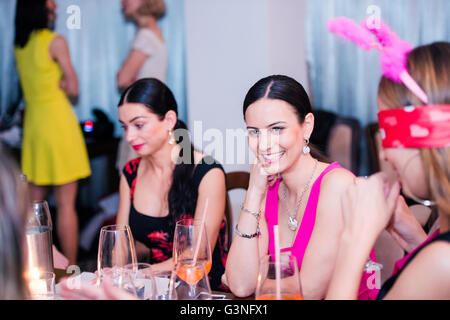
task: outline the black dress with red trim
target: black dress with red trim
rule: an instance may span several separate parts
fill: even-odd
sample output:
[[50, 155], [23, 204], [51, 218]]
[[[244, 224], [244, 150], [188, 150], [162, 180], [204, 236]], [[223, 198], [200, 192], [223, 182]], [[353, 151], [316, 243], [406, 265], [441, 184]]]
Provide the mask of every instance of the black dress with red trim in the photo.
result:
[[439, 235], [430, 241], [415, 252], [409, 258], [401, 270], [387, 280], [385, 282], [379, 292], [377, 299], [378, 300], [385, 298], [388, 293], [394, 285], [396, 281], [400, 275], [406, 268], [408, 265], [417, 255], [420, 252], [426, 247], [431, 244], [437, 241], [441, 241], [448, 242], [450, 243], [450, 231], [447, 232]]
[[[130, 160], [124, 167], [123, 172], [130, 188], [130, 204], [129, 225], [135, 240], [141, 242], [149, 248], [150, 254], [147, 262], [153, 264], [162, 262], [172, 257], [172, 253], [174, 233], [174, 226], [170, 216], [162, 217], [154, 217], [143, 214], [137, 211], [133, 204], [133, 199], [134, 191], [137, 179], [137, 172], [141, 158]], [[226, 221], [223, 218], [217, 242], [212, 254], [212, 267], [209, 275], [211, 290], [228, 291], [221, 283], [221, 277], [225, 270], [225, 265], [228, 252], [227, 243]], [[211, 170], [215, 168], [219, 168], [224, 172], [222, 165], [209, 156], [205, 156], [196, 166], [193, 173], [192, 178], [193, 185], [198, 195], [198, 188], [203, 177]], [[192, 215], [184, 215], [177, 218], [177, 220], [193, 217]]]

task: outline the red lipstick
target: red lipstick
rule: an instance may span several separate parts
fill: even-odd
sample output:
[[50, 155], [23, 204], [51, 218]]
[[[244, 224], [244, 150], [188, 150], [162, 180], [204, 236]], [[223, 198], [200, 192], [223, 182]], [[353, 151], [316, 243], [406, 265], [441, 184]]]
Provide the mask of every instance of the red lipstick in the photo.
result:
[[137, 151], [142, 148], [142, 146], [145, 144], [140, 144], [136, 145], [133, 145], [132, 148], [136, 151]]

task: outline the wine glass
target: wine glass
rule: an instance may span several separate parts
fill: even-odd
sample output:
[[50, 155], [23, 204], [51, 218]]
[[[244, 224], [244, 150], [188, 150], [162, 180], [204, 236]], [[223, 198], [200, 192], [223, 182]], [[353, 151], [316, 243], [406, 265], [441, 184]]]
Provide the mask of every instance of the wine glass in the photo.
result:
[[127, 265], [124, 267], [130, 274], [134, 284], [138, 298], [142, 300], [152, 300], [155, 295], [156, 286], [151, 265], [147, 263], [133, 263]]
[[179, 263], [174, 266], [174, 270], [172, 272], [172, 280], [169, 286], [169, 295], [176, 293], [177, 298], [180, 300], [207, 300], [211, 299], [211, 290], [208, 275], [205, 268], [205, 263], [202, 261], [197, 261], [194, 263], [189, 261], [189, 264]]
[[278, 265], [274, 255], [265, 255], [260, 259], [255, 296], [255, 300], [303, 300], [300, 278], [296, 257], [289, 252], [281, 252]]
[[125, 274], [123, 270], [127, 264], [133, 264], [137, 263], [134, 241], [131, 231], [128, 225], [110, 225], [101, 228], [99, 242], [97, 264], [98, 281], [97, 284], [100, 284], [103, 277], [106, 274], [114, 280], [122, 281]]
[[183, 219], [176, 222], [173, 244], [173, 256], [174, 264], [187, 265], [193, 265], [196, 252], [197, 249], [197, 255], [196, 260], [204, 263], [206, 272], [209, 273], [212, 266], [212, 259], [211, 250], [205, 226], [201, 222], [200, 220], [190, 219]]
[[153, 274], [155, 282], [155, 293], [153, 297], [154, 300], [177, 300], [177, 295], [176, 290], [178, 283], [175, 282], [175, 275], [174, 270], [170, 269], [168, 270], [162, 270], [154, 271]]
[[109, 278], [113, 285], [113, 286], [125, 291], [131, 295], [136, 298], [142, 298], [138, 295], [143, 291], [139, 291], [138, 287], [135, 282], [135, 278], [133, 272], [124, 266], [119, 268], [105, 269], [103, 271], [102, 279]]

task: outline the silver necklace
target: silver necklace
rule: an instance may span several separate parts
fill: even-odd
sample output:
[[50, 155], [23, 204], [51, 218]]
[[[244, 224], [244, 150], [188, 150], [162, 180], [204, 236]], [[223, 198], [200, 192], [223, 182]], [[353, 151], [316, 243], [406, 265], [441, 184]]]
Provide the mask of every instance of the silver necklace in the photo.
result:
[[311, 182], [315, 172], [318, 164], [318, 160], [316, 158], [315, 160], [315, 165], [311, 175], [302, 192], [300, 195], [295, 211], [292, 213], [288, 206], [287, 201], [287, 188], [285, 184], [283, 184], [284, 188], [283, 193], [283, 201], [289, 216], [288, 221], [288, 226], [290, 230], [295, 232], [297, 229], [298, 225], [297, 214], [301, 205], [303, 197], [306, 192], [309, 188]]

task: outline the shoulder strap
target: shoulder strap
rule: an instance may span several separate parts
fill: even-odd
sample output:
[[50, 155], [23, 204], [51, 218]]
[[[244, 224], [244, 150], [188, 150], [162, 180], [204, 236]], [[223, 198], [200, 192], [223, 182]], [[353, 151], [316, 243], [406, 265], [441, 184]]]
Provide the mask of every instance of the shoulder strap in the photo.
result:
[[211, 170], [215, 168], [219, 168], [221, 170], [225, 173], [223, 166], [216, 160], [212, 157], [210, 156], [206, 156], [202, 158], [202, 160], [196, 165], [192, 178], [194, 186], [197, 190], [204, 176]]
[[317, 206], [320, 192], [320, 188], [321, 182], [325, 175], [332, 170], [341, 167], [337, 162], [333, 162], [325, 168], [316, 180], [311, 188], [311, 190], [305, 209], [304, 213], [296, 238], [293, 243], [292, 250], [293, 254], [297, 257], [297, 262], [300, 269], [302, 261], [311, 236], [314, 228], [315, 223]]
[[39, 32], [38, 34], [41, 40], [39, 41], [43, 41], [45, 49], [46, 47], [46, 50], [49, 46], [51, 42], [58, 34], [48, 29], [43, 29], [37, 32]]
[[442, 241], [449, 242], [450, 244], [450, 231], [447, 232], [439, 235], [430, 241], [414, 252], [406, 262], [401, 270], [393, 276], [386, 280], [381, 289], [377, 297], [377, 300], [380, 300], [384, 298], [395, 283], [398, 277], [419, 252], [420, 252], [429, 245], [437, 241]]
[[134, 182], [137, 176], [137, 172], [138, 168], [141, 158], [138, 158], [131, 160], [125, 164], [124, 168], [122, 172], [124, 175], [127, 181], [131, 191], [129, 196], [133, 197], [134, 187], [133, 189], [134, 183]]
[[266, 196], [265, 211], [265, 216], [267, 224], [268, 229], [269, 241], [269, 253], [272, 254], [275, 252], [274, 245], [274, 237], [273, 226], [278, 224], [278, 192], [280, 184], [282, 180], [281, 178], [278, 178], [272, 186], [268, 188]]

